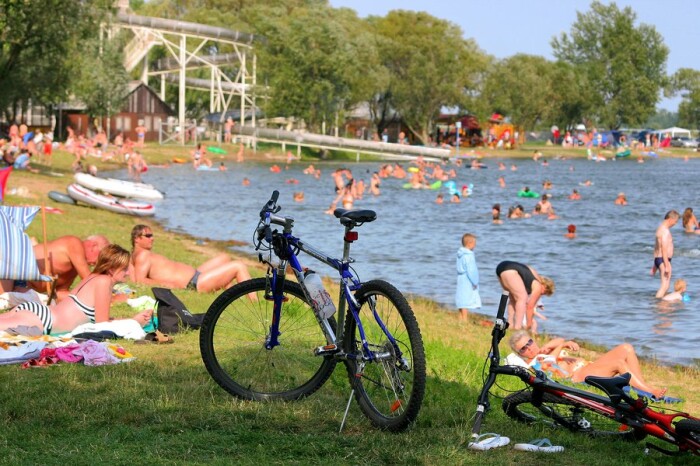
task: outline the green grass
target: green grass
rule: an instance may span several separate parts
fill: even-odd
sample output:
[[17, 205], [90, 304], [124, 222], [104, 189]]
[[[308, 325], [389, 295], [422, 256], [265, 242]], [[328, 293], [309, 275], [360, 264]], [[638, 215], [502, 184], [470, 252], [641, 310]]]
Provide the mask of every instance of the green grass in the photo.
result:
[[[533, 465], [542, 463], [602, 465], [617, 464], [685, 464], [689, 458], [669, 458], [656, 453], [644, 456], [643, 443], [631, 444], [591, 439], [561, 431], [515, 424], [502, 413], [499, 397], [522, 387], [517, 381], [500, 378], [482, 432], [496, 432], [510, 437], [513, 443], [546, 437], [567, 450], [556, 456], [516, 452], [511, 447], [480, 453], [466, 450], [492, 328], [476, 315], [465, 325], [435, 303], [418, 297], [410, 297], [425, 340], [428, 379], [424, 404], [416, 424], [404, 434], [388, 434], [372, 428], [353, 401], [344, 432], [338, 432], [349, 394], [347, 375], [342, 365], [316, 394], [300, 402], [257, 403], [237, 400], [218, 387], [208, 374], [200, 358], [197, 332], [176, 333], [173, 345], [138, 345], [121, 342], [137, 359], [122, 365], [99, 367], [63, 364], [44, 368], [22, 369], [18, 365], [0, 366], [0, 464], [14, 465], [55, 464], [390, 464], [514, 464]], [[9, 187], [28, 186], [39, 196], [33, 200], [8, 195], [6, 204], [41, 202], [65, 210], [64, 215], [47, 215], [48, 239], [67, 234], [82, 236], [99, 232], [127, 247], [132, 226], [142, 221], [96, 209], [52, 203], [44, 196], [49, 189], [61, 190], [72, 178], [15, 172], [11, 175]], [[700, 378], [697, 368], [666, 368], [646, 360], [643, 370], [652, 383], [668, 385], [672, 394], [688, 399], [679, 408], [698, 413], [700, 405], [697, 395]], [[151, 220], [145, 220], [158, 234], [157, 252], [196, 266], [216, 251], [226, 250], [225, 243], [210, 243], [203, 249], [192, 237], [166, 232]], [[181, 290], [175, 292], [192, 312], [204, 312], [217, 295]], [[153, 164], [187, 152], [181, 148], [147, 147], [146, 155]], [[52, 170], [68, 172], [70, 157], [59, 152]], [[128, 316], [133, 313], [124, 303], [113, 306], [115, 316]], [[41, 239], [41, 221], [37, 217], [28, 232]], [[139, 294], [150, 294], [150, 288], [136, 285]], [[262, 269], [254, 269], [254, 275], [262, 275]], [[101, 164], [104, 169], [117, 165]]]

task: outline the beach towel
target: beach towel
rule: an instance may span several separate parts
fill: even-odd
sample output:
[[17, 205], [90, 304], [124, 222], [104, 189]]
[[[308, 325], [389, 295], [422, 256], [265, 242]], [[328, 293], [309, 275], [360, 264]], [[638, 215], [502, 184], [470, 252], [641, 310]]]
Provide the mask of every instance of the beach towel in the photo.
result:
[[36, 281], [52, 281], [51, 277], [41, 274], [38, 268], [31, 241], [24, 231], [31, 222], [38, 211], [40, 207], [20, 207], [0, 206], [0, 279]]
[[95, 333], [105, 331], [113, 332], [118, 337], [135, 340], [145, 339], [146, 333], [138, 322], [133, 319], [118, 319], [118, 320], [96, 323], [89, 323], [83, 324], [75, 328], [68, 334], [74, 337], [86, 333]]

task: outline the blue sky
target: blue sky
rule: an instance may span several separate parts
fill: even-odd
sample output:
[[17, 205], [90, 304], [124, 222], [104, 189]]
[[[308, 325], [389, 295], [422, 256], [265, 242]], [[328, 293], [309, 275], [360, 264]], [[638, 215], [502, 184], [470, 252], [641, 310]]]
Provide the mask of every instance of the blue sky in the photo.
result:
[[[488, 3], [469, 0], [458, 2], [442, 0], [328, 0], [333, 7], [346, 7], [355, 10], [361, 18], [370, 15], [384, 16], [387, 12], [397, 9], [425, 11], [436, 17], [448, 20], [460, 26], [466, 37], [474, 39], [482, 50], [499, 58], [504, 58], [518, 53], [537, 54], [553, 60], [550, 40], [562, 32], [570, 32], [571, 26], [576, 20], [576, 12], [589, 12], [591, 1], [585, 0], [500, 0]], [[700, 69], [700, 0], [622, 0], [615, 2], [620, 9], [628, 5], [637, 13], [637, 24], [642, 23], [653, 25], [662, 36], [670, 51], [667, 62], [667, 72], [671, 74], [681, 67]], [[662, 100], [660, 107], [676, 112], [679, 99]]]

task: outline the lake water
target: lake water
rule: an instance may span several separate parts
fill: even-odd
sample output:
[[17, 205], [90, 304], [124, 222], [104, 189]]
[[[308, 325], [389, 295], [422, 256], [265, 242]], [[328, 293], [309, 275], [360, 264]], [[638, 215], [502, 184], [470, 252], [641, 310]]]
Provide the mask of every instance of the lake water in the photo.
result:
[[[494, 269], [504, 259], [525, 262], [556, 281], [556, 294], [543, 300], [549, 320], [539, 323], [542, 331], [611, 346], [624, 342], [632, 343], [639, 353], [667, 362], [697, 365], [700, 358], [700, 235], [683, 234], [680, 223], [672, 230], [676, 249], [673, 264], [673, 277], [687, 279], [691, 300], [687, 303], [661, 305], [654, 297], [660, 279], [650, 277], [655, 230], [668, 209], [682, 210], [689, 206], [698, 207], [697, 181], [700, 174], [700, 160], [648, 159], [642, 165], [634, 160], [595, 162], [584, 160], [550, 160], [548, 167], [531, 160], [488, 159], [486, 169], [458, 168], [457, 186], [473, 183], [473, 194], [458, 204], [435, 205], [436, 191], [402, 189], [403, 180], [383, 179], [379, 198], [366, 194], [354, 207], [376, 210], [378, 219], [359, 228], [360, 239], [352, 246], [357, 270], [363, 279], [385, 278], [404, 292], [423, 295], [454, 308], [455, 256], [462, 234], [469, 231], [477, 236], [476, 256], [481, 276], [482, 308], [475, 312], [494, 316], [501, 291]], [[324, 214], [334, 196], [331, 175], [338, 163], [317, 163], [323, 173], [319, 180], [301, 173], [305, 165], [296, 164], [278, 174], [269, 172], [270, 163], [229, 163], [229, 172], [195, 172], [190, 165], [152, 168], [144, 179], [166, 192], [166, 198], [159, 203], [156, 219], [168, 229], [219, 240], [233, 239], [247, 241], [249, 245], [236, 248], [244, 253], [253, 254], [252, 238], [259, 210], [275, 188], [280, 191], [281, 214], [296, 218], [295, 233], [314, 245], [338, 258], [342, 252], [342, 228], [333, 216]], [[552, 221], [542, 217], [505, 221], [502, 225], [491, 224], [491, 205], [500, 202], [504, 215], [508, 207], [519, 202], [530, 212], [538, 200], [518, 198], [516, 192], [526, 185], [539, 192], [545, 179], [552, 180], [552, 203], [560, 218]], [[380, 163], [346, 163], [356, 178], [369, 182], [371, 172], [378, 169]], [[327, 275], [333, 271], [307, 257], [304, 263]], [[630, 203], [626, 207], [612, 204], [619, 191], [625, 192]], [[563, 237], [570, 222], [577, 226], [578, 236], [574, 241]], [[305, 201], [299, 204], [291, 199], [293, 191], [305, 191]], [[566, 199], [574, 188], [582, 194], [580, 202]], [[507, 187], [500, 188], [498, 179], [503, 174]], [[509, 169], [498, 170], [497, 161], [503, 161]], [[242, 186], [244, 176], [253, 181], [249, 187]], [[300, 181], [298, 185], [286, 183], [291, 177]], [[581, 186], [584, 180], [592, 180], [592, 186]]]

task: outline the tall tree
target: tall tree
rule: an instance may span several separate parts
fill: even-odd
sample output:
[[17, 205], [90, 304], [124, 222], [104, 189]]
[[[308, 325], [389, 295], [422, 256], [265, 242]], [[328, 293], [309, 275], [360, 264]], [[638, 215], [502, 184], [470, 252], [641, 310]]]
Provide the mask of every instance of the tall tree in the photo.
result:
[[700, 71], [694, 69], [684, 68], [680, 68], [670, 79], [671, 84], [670, 86], [672, 94], [680, 94], [682, 99], [678, 108], [678, 122], [680, 125], [695, 129], [700, 129]]
[[45, 104], [58, 102], [66, 98], [71, 78], [72, 62], [76, 54], [80, 54], [80, 46], [83, 40], [92, 37], [96, 37], [101, 18], [113, 2], [109, 0], [98, 0], [87, 2], [80, 0], [0, 0], [0, 90], [0, 109], [4, 109], [18, 101], [25, 101], [30, 98]]
[[86, 104], [88, 114], [93, 117], [107, 117], [114, 113], [118, 112], [127, 94], [129, 77], [123, 66], [122, 46], [118, 40], [107, 41], [96, 38], [83, 41], [82, 53], [76, 57], [72, 89], [76, 97]]
[[617, 128], [623, 124], [640, 125], [654, 112], [665, 77], [665, 68], [668, 52], [662, 37], [653, 26], [645, 24], [635, 26], [636, 14], [629, 6], [620, 10], [614, 2], [606, 5], [594, 0], [588, 13], [577, 12], [577, 21], [573, 24], [570, 34], [563, 33], [551, 41], [555, 57], [582, 68], [587, 73], [593, 92], [589, 97], [596, 106], [597, 119], [604, 127]]
[[594, 124], [593, 118], [596, 114], [596, 108], [589, 96], [593, 93], [589, 77], [584, 68], [575, 66], [561, 61], [553, 64], [553, 69], [551, 75], [552, 101], [549, 111], [542, 121], [544, 127], [555, 125], [566, 128], [570, 128], [581, 122], [590, 127]]
[[434, 17], [424, 12], [394, 10], [382, 18], [375, 19], [376, 32], [382, 39], [377, 41], [381, 59], [389, 74], [388, 88], [383, 93], [392, 108], [397, 111], [408, 128], [422, 143], [427, 143], [441, 108], [457, 106], [464, 103], [471, 89], [476, 88], [476, 76], [486, 67], [487, 59], [472, 40], [464, 39], [462, 30], [452, 23]]
[[537, 123], [548, 117], [552, 112], [556, 102], [552, 84], [553, 79], [554, 65], [543, 57], [521, 54], [517, 54], [494, 64], [487, 77], [482, 92], [482, 98], [491, 110], [510, 117], [513, 123], [528, 129], [533, 129]]
[[252, 20], [258, 33], [266, 37], [266, 45], [261, 48], [259, 69], [262, 75], [258, 80], [269, 86], [269, 97], [266, 108], [268, 114], [299, 117], [303, 119], [311, 130], [318, 131], [325, 125], [330, 128], [343, 111], [354, 104], [361, 93], [355, 92], [363, 72], [362, 51], [359, 46], [372, 46], [366, 41], [358, 43], [356, 31], [362, 27], [355, 13], [348, 10], [334, 10], [322, 5], [304, 6], [288, 10], [275, 7], [264, 11]]

